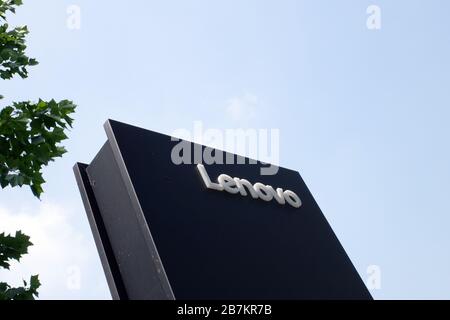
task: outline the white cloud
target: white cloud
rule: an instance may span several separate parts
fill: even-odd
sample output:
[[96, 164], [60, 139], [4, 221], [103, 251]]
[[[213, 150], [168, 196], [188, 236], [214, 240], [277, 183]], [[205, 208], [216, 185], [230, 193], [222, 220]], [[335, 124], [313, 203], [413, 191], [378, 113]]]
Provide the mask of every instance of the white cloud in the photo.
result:
[[226, 110], [228, 114], [233, 120], [238, 121], [253, 119], [256, 115], [257, 111], [258, 98], [253, 94], [249, 93], [245, 93], [244, 95], [238, 97], [234, 97], [229, 100], [227, 105]]
[[0, 207], [0, 232], [15, 233], [18, 229], [30, 236], [34, 245], [29, 248], [29, 253], [22, 258], [20, 263], [14, 262], [9, 270], [0, 269], [0, 279], [16, 286], [22, 284], [22, 279], [28, 280], [31, 275], [38, 274], [42, 285], [39, 291], [41, 299], [88, 299], [92, 298], [99, 299], [109, 298], [109, 293], [93, 240], [88, 230], [82, 227], [75, 227], [80, 221], [74, 214], [72, 208], [66, 208], [54, 203], [43, 201], [35, 208], [26, 208], [14, 213], [11, 208]]

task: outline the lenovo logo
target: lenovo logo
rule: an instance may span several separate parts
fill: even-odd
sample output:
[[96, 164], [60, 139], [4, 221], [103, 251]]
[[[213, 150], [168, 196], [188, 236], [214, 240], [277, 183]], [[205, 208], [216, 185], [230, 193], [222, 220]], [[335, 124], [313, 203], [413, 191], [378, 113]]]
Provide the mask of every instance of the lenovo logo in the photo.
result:
[[217, 179], [218, 183], [212, 182], [205, 168], [202, 164], [198, 164], [197, 168], [201, 176], [206, 187], [212, 189], [219, 191], [225, 191], [232, 194], [240, 193], [243, 196], [247, 196], [249, 193], [252, 198], [267, 201], [272, 201], [274, 198], [280, 205], [284, 205], [287, 203], [295, 208], [299, 208], [302, 204], [301, 200], [296, 193], [290, 190], [284, 190], [281, 188], [274, 189], [272, 186], [263, 184], [258, 182], [254, 184], [250, 183], [248, 180], [230, 176], [225, 174], [220, 174]]

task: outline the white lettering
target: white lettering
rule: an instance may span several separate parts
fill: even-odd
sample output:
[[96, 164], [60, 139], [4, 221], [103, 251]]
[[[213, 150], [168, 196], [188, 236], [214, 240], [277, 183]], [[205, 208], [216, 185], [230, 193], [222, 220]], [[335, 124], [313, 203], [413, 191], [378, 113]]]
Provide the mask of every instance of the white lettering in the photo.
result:
[[243, 196], [247, 196], [249, 192], [253, 199], [259, 198], [268, 202], [274, 199], [281, 205], [284, 205], [286, 202], [294, 208], [298, 208], [303, 204], [297, 194], [290, 190], [284, 190], [281, 188], [274, 189], [272, 186], [257, 182], [253, 186], [247, 179], [241, 179], [236, 177], [232, 178], [231, 176], [224, 174], [219, 175], [217, 179], [218, 183], [212, 182], [203, 164], [198, 164], [197, 168], [201, 176], [206, 187], [210, 189], [221, 191], [225, 191], [232, 194], [240, 193]]
[[206, 187], [210, 189], [218, 190], [219, 191], [223, 191], [224, 187], [220, 184], [214, 183], [212, 183], [203, 165], [199, 164], [198, 165], [198, 169], [204, 182]]
[[239, 188], [237, 187], [236, 183], [233, 178], [225, 174], [221, 174], [218, 178], [219, 185], [220, 184], [223, 188], [224, 190], [230, 193], [235, 194], [239, 192]]

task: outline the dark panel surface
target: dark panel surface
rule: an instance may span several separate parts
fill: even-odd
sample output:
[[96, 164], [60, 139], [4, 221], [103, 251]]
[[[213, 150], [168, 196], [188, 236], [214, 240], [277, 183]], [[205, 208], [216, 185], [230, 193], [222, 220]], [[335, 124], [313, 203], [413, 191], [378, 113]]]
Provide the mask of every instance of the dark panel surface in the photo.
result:
[[[174, 165], [170, 157], [172, 148], [177, 142], [170, 141], [170, 137], [110, 120], [105, 126], [115, 160], [127, 170], [122, 170], [122, 178], [132, 186], [138, 200], [139, 208], [124, 208], [127, 215], [133, 215], [141, 209], [176, 299], [299, 299], [370, 299], [371, 297], [348, 257], [299, 174], [294, 171], [282, 168], [274, 176], [260, 176], [260, 165], [206, 165], [209, 174], [213, 180], [221, 173], [294, 191], [302, 198], [303, 205], [299, 209], [254, 199], [206, 189], [194, 165]], [[138, 251], [126, 252], [133, 263], [140, 263], [142, 271], [128, 280], [134, 285], [154, 272], [150, 261], [138, 261], [145, 253], [146, 247], [139, 247]], [[127, 225], [127, 221], [116, 221], [114, 216], [103, 215], [110, 220], [111, 237], [116, 237], [118, 243], [134, 241], [131, 235], [124, 234]], [[104, 206], [121, 206], [121, 200], [110, 197], [106, 187], [104, 193], [97, 195], [107, 200]], [[90, 167], [88, 171], [93, 177], [95, 170], [106, 169]], [[111, 172], [119, 169], [111, 167], [107, 171]], [[125, 264], [127, 258], [118, 256]], [[146, 292], [139, 292], [144, 298]]]
[[154, 243], [146, 240], [145, 234], [149, 234], [147, 226], [139, 221], [138, 214], [133, 205], [133, 195], [127, 189], [119, 167], [114, 158], [109, 142], [107, 142], [89, 166], [87, 172], [108, 237], [123, 282], [126, 289], [127, 299], [173, 299], [172, 293], [165, 290], [162, 279], [167, 281], [158, 266], [158, 257], [154, 253]]
[[110, 291], [113, 299], [128, 299], [126, 292], [115, 256], [108, 236], [106, 230], [102, 216], [98, 207], [96, 199], [86, 172], [87, 164], [77, 163], [73, 168], [77, 183], [87, 215], [96, 246], [100, 257]]

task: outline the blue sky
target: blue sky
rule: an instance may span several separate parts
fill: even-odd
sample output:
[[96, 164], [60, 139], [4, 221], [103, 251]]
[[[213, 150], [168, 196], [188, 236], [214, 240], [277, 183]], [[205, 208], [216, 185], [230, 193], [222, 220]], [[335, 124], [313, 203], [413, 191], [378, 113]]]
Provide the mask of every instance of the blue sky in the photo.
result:
[[[30, 71], [29, 80], [2, 81], [3, 104], [16, 100], [72, 98], [78, 105], [75, 126], [66, 145], [70, 153], [45, 169], [46, 191], [42, 201], [35, 200], [28, 190], [3, 190], [0, 194], [0, 217], [5, 229], [13, 231], [18, 225], [37, 239], [28, 256], [9, 273], [0, 272], [0, 276], [12, 282], [33, 273], [42, 274], [41, 298], [110, 298], [72, 171], [75, 161], [89, 162], [106, 139], [102, 125], [108, 117], [168, 134], [179, 128], [191, 128], [197, 119], [210, 128], [278, 128], [280, 132], [280, 164], [300, 172], [363, 279], [367, 279], [366, 267], [377, 264], [381, 271], [381, 288], [370, 292], [378, 299], [450, 298], [450, 232], [450, 205], [447, 200], [450, 193], [449, 119], [450, 115], [450, 41], [449, 2], [443, 0], [417, 1], [348, 0], [338, 1], [258, 1], [254, 0], [180, 1], [98, 1], [24, 0], [25, 4], [10, 19], [11, 24], [28, 24], [30, 31], [28, 53], [41, 63]], [[368, 5], [378, 5], [381, 10], [381, 30], [369, 30], [366, 26]], [[77, 5], [81, 10], [81, 30], [67, 28], [68, 5]], [[229, 114], [229, 101], [240, 101], [241, 111], [238, 117]]]

